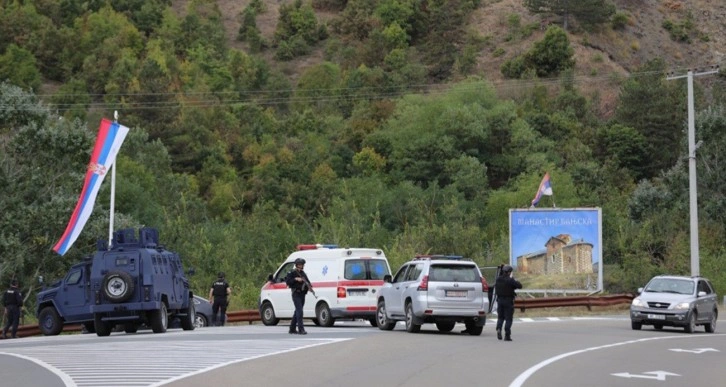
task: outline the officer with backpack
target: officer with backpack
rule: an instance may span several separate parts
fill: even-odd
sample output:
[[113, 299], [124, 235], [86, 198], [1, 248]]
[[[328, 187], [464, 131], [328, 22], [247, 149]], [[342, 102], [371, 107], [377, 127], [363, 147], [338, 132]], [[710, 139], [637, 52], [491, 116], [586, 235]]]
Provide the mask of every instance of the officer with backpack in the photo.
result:
[[[229, 301], [228, 298], [231, 294], [231, 289], [225, 278], [225, 273], [219, 271], [217, 280], [213, 283], [209, 293], [209, 300], [212, 305], [212, 326], [224, 326], [226, 316], [226, 312]], [[221, 315], [219, 319], [219, 324], [216, 316], [221, 309]]]
[[292, 318], [289, 329], [289, 334], [297, 334], [306, 335], [307, 333], [304, 328], [303, 319], [303, 310], [306, 294], [310, 291], [314, 291], [306, 274], [303, 269], [306, 262], [303, 258], [298, 258], [294, 261], [295, 269], [289, 272], [286, 277], [285, 282], [292, 292], [292, 300], [295, 307], [295, 311]]

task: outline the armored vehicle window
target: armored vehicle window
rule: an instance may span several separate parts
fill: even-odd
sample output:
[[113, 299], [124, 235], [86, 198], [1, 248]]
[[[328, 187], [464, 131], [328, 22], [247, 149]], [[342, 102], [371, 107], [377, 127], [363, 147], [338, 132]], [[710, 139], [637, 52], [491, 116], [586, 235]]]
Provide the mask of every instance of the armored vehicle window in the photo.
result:
[[82, 275], [82, 271], [80, 270], [76, 270], [69, 273], [66, 280], [66, 284], [70, 285], [74, 285], [79, 283], [81, 279]]

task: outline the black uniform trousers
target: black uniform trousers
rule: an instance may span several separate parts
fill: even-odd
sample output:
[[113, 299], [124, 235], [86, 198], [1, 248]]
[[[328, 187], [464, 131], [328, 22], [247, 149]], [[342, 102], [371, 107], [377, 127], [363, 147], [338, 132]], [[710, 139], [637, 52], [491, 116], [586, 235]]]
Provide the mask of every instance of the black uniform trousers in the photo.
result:
[[[224, 326], [226, 318], [226, 312], [228, 303], [227, 301], [227, 297], [223, 296], [214, 296], [214, 301], [212, 307], [212, 319], [211, 326]], [[221, 309], [221, 314], [219, 317], [219, 323], [217, 316]]]
[[19, 323], [20, 312], [20, 308], [14, 304], [10, 304], [5, 307], [7, 314], [5, 324], [2, 332], [3, 338], [7, 338], [7, 334], [8, 330], [12, 327], [11, 333], [13, 338], [17, 337], [17, 331]]
[[290, 325], [290, 331], [293, 332], [297, 329], [298, 332], [305, 332], [303, 321], [303, 309], [305, 301], [306, 296], [304, 292], [293, 290], [292, 293], [292, 299], [295, 309]]
[[510, 335], [513, 321], [514, 309], [514, 297], [498, 297], [497, 300], [497, 315], [498, 313], [496, 329], [500, 331], [504, 325], [504, 332], [505, 330], [506, 335]]

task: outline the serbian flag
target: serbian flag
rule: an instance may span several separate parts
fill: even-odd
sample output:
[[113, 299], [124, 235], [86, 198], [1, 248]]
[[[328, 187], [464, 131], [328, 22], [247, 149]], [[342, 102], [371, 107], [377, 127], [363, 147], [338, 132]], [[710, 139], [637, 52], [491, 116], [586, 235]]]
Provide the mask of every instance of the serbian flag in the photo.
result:
[[101, 122], [98, 135], [85, 176], [84, 186], [66, 229], [61, 238], [52, 249], [63, 256], [75, 241], [81, 232], [92, 212], [98, 192], [106, 174], [114, 163], [118, 152], [129, 130], [128, 128], [104, 118]]
[[543, 195], [552, 196], [553, 192], [551, 186], [549, 173], [546, 173], [542, 180], [540, 184], [537, 192], [534, 198], [531, 203], [531, 206], [534, 207], [537, 205]]

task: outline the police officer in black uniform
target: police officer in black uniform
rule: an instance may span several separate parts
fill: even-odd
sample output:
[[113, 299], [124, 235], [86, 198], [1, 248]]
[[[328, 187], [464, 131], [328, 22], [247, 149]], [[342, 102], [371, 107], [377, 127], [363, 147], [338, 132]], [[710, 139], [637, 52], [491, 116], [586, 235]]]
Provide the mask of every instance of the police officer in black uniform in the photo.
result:
[[[212, 305], [212, 309], [213, 313], [211, 326], [224, 326], [226, 316], [226, 312], [228, 304], [228, 298], [231, 293], [231, 289], [225, 278], [225, 274], [219, 271], [217, 280], [213, 283], [209, 293], [209, 300]], [[217, 314], [221, 309], [221, 315], [218, 324], [217, 321]]]
[[303, 309], [307, 292], [311, 289], [311, 284], [306, 274], [303, 269], [306, 262], [303, 258], [298, 258], [294, 261], [295, 269], [289, 272], [286, 277], [285, 282], [292, 292], [292, 299], [295, 309], [293, 317], [290, 324], [289, 331], [290, 334], [297, 334], [306, 335], [307, 333], [304, 328], [303, 319]]
[[498, 339], [502, 341], [502, 328], [504, 324], [505, 336], [504, 341], [512, 341], [511, 336], [511, 327], [513, 322], [515, 290], [522, 288], [522, 284], [518, 281], [514, 279], [512, 274], [513, 270], [512, 266], [508, 265], [504, 265], [499, 276], [495, 282], [495, 290], [497, 298], [497, 310], [498, 316], [496, 330]]
[[8, 330], [12, 325], [12, 338], [17, 338], [17, 332], [21, 310], [23, 306], [22, 303], [23, 302], [22, 295], [19, 289], [17, 280], [12, 279], [10, 288], [4, 293], [3, 298], [4, 313], [6, 319], [2, 334], [2, 339], [8, 339], [7, 334]]

